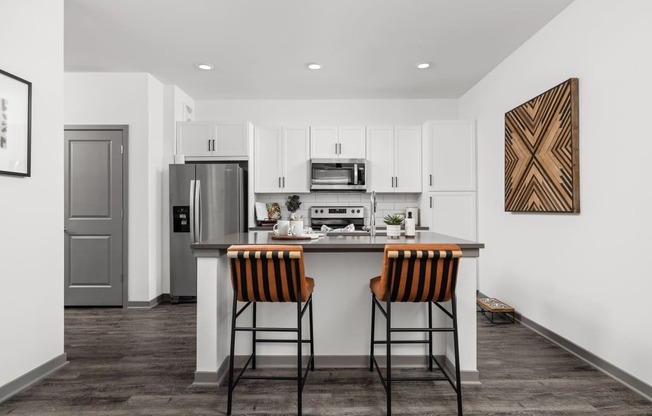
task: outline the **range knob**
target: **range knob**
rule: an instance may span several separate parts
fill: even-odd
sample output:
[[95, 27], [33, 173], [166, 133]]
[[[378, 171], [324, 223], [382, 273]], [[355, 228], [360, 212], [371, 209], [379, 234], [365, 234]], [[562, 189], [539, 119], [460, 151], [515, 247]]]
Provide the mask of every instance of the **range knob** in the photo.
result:
[[320, 211], [316, 209], [315, 208], [315, 213], [318, 213]]
[[360, 209], [359, 210], [358, 208], [357, 213], [360, 213]]
[[352, 208], [351, 213], [355, 213], [355, 210], [353, 209]]
[[325, 211], [322, 209], [321, 208], [320, 213], [323, 213]]

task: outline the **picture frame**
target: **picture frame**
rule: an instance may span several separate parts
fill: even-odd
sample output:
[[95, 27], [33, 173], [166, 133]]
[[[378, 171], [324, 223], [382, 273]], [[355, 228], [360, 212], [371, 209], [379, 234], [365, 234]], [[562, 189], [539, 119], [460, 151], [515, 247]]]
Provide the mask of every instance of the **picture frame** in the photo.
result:
[[0, 69], [0, 174], [25, 177], [31, 177], [31, 115], [32, 93], [32, 83], [12, 74]]

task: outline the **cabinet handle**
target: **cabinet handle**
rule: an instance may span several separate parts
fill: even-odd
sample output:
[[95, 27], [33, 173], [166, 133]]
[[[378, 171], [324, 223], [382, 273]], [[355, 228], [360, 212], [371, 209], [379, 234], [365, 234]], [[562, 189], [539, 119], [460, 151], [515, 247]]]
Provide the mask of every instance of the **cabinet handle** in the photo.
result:
[[213, 151], [215, 151], [215, 144], [216, 140], [214, 139], [212, 140], [213, 144]]
[[211, 141], [209, 138], [208, 143], [208, 151], [211, 151]]
[[339, 144], [335, 143], [335, 154], [338, 154], [338, 145]]
[[429, 185], [431, 186], [433, 185], [432, 174], [430, 174], [429, 177]]
[[337, 145], [339, 146], [339, 150], [338, 154], [340, 154], [340, 156], [342, 152], [341, 149], [342, 144], [340, 143]]
[[278, 177], [279, 188], [283, 187], [281, 185], [281, 177]]
[[282, 177], [282, 187], [285, 188], [285, 177]]
[[398, 182], [398, 177], [395, 177], [395, 180], [396, 186], [394, 187], [398, 188], [399, 187]]
[[433, 198], [431, 197], [429, 197], [429, 200], [430, 208], [433, 208]]

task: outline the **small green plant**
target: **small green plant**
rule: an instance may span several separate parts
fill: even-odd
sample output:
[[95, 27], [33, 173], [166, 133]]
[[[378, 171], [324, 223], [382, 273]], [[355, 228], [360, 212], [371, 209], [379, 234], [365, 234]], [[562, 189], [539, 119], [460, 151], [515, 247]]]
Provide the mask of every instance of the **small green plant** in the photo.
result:
[[287, 199], [285, 203], [286, 207], [291, 214], [291, 219], [293, 219], [297, 217], [295, 213], [299, 210], [301, 205], [300, 196], [296, 195], [292, 195], [287, 197]]
[[404, 217], [403, 215], [399, 214], [389, 214], [383, 218], [384, 223], [388, 225], [400, 225], [403, 223]]

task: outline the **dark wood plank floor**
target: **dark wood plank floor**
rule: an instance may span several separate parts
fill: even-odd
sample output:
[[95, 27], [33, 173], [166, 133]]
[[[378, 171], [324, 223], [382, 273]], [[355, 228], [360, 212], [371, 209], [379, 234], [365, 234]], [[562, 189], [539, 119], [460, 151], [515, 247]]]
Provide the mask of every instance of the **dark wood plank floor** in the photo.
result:
[[[66, 311], [65, 349], [71, 364], [26, 391], [0, 405], [0, 414], [69, 416], [74, 415], [112, 416], [133, 415], [224, 415], [226, 407], [226, 388], [192, 386], [195, 358], [195, 304], [161, 305], [153, 310], [93, 309], [70, 309]], [[464, 408], [467, 415], [652, 415], [652, 403], [632, 392], [573, 356], [520, 325], [491, 326], [479, 315], [478, 320], [478, 364], [483, 385], [464, 387]], [[304, 391], [304, 415], [383, 415], [385, 410], [384, 392], [376, 375], [362, 369], [319, 369], [310, 375]], [[295, 408], [295, 388], [292, 382], [263, 382], [245, 381], [236, 389], [234, 415], [291, 415]], [[394, 410], [396, 415], [455, 415], [455, 399], [451, 388], [444, 382], [426, 383], [399, 383], [394, 394]]]

